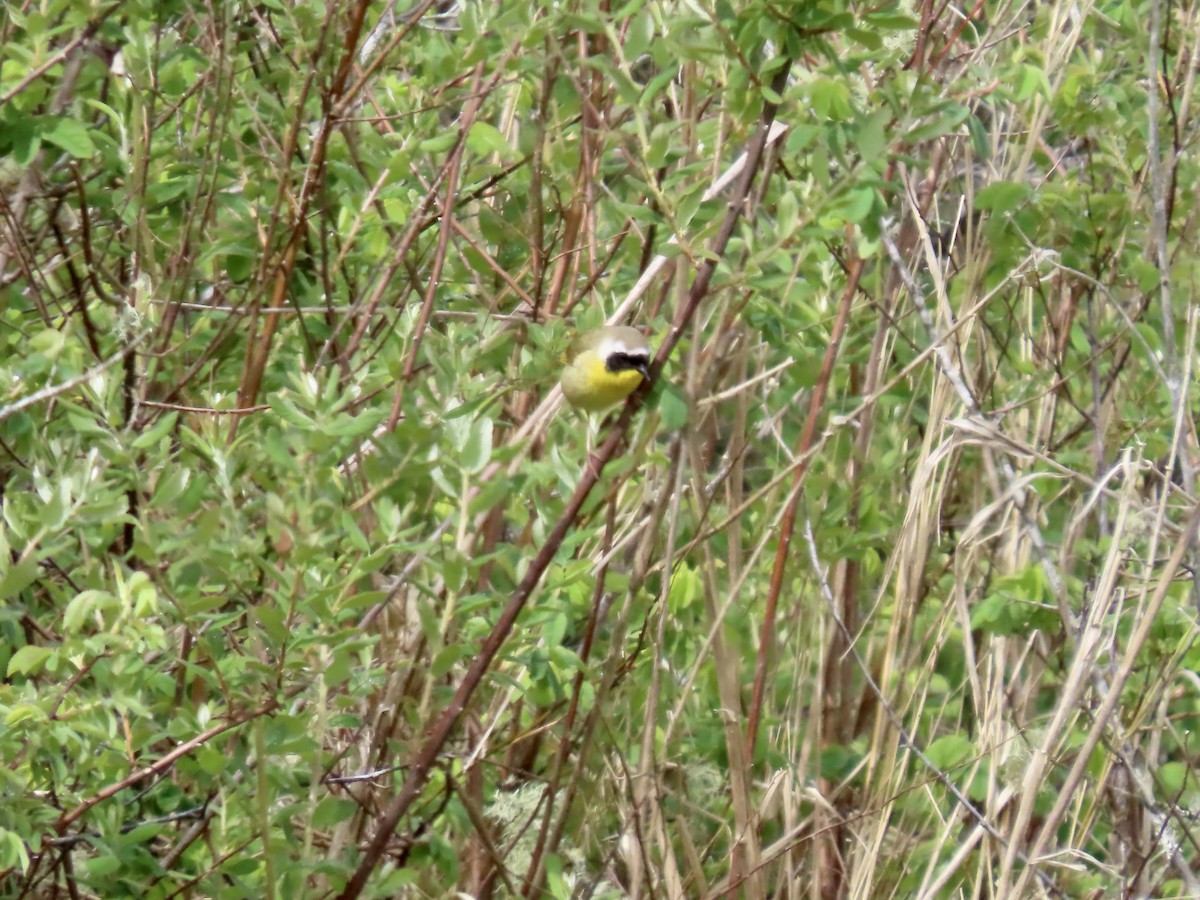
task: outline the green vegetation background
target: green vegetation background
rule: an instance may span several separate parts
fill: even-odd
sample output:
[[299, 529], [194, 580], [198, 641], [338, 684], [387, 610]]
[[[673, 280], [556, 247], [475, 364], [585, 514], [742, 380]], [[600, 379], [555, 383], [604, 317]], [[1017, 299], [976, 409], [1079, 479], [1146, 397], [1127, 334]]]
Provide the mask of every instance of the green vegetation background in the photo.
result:
[[[459, 3], [6, 0], [0, 7], [0, 889], [2, 897], [643, 896], [1197, 896], [1197, 599], [1195, 565], [1198, 5], [1194, 2], [872, 3], [676, 0]], [[571, 333], [620, 312], [669, 353], [652, 396], [602, 423], [553, 407], [556, 366]]]

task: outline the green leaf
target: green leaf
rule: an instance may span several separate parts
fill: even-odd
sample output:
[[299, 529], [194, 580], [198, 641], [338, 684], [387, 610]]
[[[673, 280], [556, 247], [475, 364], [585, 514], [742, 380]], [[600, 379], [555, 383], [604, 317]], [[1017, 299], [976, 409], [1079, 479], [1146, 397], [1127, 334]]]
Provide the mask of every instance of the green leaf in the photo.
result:
[[655, 127], [652, 131], [650, 137], [650, 144], [646, 151], [646, 162], [652, 168], [659, 168], [667, 162], [678, 129], [673, 126], [663, 124]]
[[255, 620], [261, 624], [266, 635], [276, 643], [281, 643], [287, 640], [289, 636], [289, 631], [286, 625], [285, 610], [278, 605], [273, 603], [258, 604], [254, 609]]
[[546, 854], [545, 861], [547, 884], [550, 895], [558, 900], [568, 900], [572, 895], [572, 890], [565, 876], [563, 864], [561, 858], [556, 854]]
[[346, 821], [353, 815], [358, 806], [354, 801], [334, 796], [325, 796], [317, 805], [312, 817], [312, 823], [316, 828], [325, 829]]
[[455, 146], [458, 138], [458, 132], [454, 130], [447, 130], [435, 136], [422, 141], [418, 145], [419, 149], [425, 153], [434, 154], [445, 152]]
[[290, 399], [279, 393], [275, 393], [268, 398], [268, 403], [271, 409], [284, 421], [307, 431], [317, 429], [317, 423], [313, 418], [301, 411], [297, 405]]
[[382, 421], [384, 417], [382, 410], [377, 410], [357, 415], [339, 415], [331, 422], [326, 423], [322, 429], [325, 434], [335, 437], [351, 437], [363, 435], [374, 430]]
[[870, 163], [881, 157], [887, 145], [885, 129], [892, 119], [892, 113], [886, 109], [881, 109], [866, 117], [860, 126], [857, 133], [858, 151], [863, 162]]
[[41, 147], [41, 134], [34, 119], [28, 118], [23, 118], [5, 125], [3, 130], [8, 132], [2, 136], [11, 149], [13, 160], [17, 165], [22, 167], [30, 165]]
[[687, 610], [700, 594], [700, 585], [698, 577], [691, 567], [682, 564], [671, 576], [668, 598], [668, 607], [672, 613], [677, 614]]
[[980, 191], [975, 197], [975, 205], [978, 209], [998, 212], [1013, 211], [1030, 196], [1030, 189], [1027, 184], [1002, 181], [991, 183]]
[[1019, 67], [1019, 74], [1017, 80], [1016, 100], [1025, 100], [1036, 94], [1046, 97], [1050, 95], [1051, 88], [1046, 72], [1042, 67], [1030, 64], [1024, 64]]
[[871, 12], [866, 15], [865, 21], [872, 26], [880, 30], [899, 31], [913, 30], [919, 26], [919, 20], [902, 12], [897, 11], [894, 6], [877, 12]]
[[73, 429], [82, 436], [100, 436], [109, 437], [111, 433], [105, 425], [96, 419], [95, 415], [86, 410], [77, 411], [67, 407], [67, 417]]
[[3, 719], [6, 726], [12, 727], [27, 721], [42, 722], [48, 720], [45, 711], [35, 704], [18, 704], [10, 709]]
[[467, 138], [467, 146], [470, 151], [478, 155], [496, 154], [503, 158], [509, 158], [512, 154], [512, 149], [502, 133], [494, 126], [489, 123], [477, 120], [470, 128]]
[[842, 81], [819, 75], [809, 86], [809, 101], [813, 110], [821, 117], [838, 121], [850, 118], [854, 114], [849, 87]]
[[911, 144], [915, 144], [930, 140], [956, 131], [963, 122], [968, 118], [970, 111], [966, 106], [958, 104], [948, 104], [909, 130], [905, 135], [905, 140]]
[[492, 451], [493, 429], [493, 421], [485, 416], [472, 421], [467, 439], [463, 447], [461, 455], [461, 464], [468, 473], [475, 474], [481, 471], [490, 459]]
[[224, 773], [230, 762], [225, 755], [217, 748], [210, 745], [206, 745], [196, 750], [195, 759], [201, 770], [211, 776], [218, 776]]
[[970, 622], [972, 629], [989, 631], [996, 630], [994, 626], [1000, 621], [1005, 603], [1004, 598], [995, 595], [991, 595], [973, 606], [970, 615]]
[[7, 673], [10, 677], [15, 674], [28, 675], [33, 674], [41, 670], [45, 662], [54, 652], [53, 648], [37, 645], [26, 645], [15, 652], [10, 658]]
[[977, 115], [972, 115], [967, 118], [966, 122], [971, 142], [972, 152], [981, 160], [989, 160], [992, 155], [992, 147], [987, 128]]
[[445, 470], [440, 467], [436, 467], [430, 471], [430, 478], [445, 495], [449, 497], [457, 498], [459, 494], [459, 490], [450, 480], [447, 476]]
[[780, 197], [776, 209], [776, 220], [777, 228], [781, 236], [787, 236], [794, 232], [799, 220], [799, 201], [794, 191], [787, 191]]
[[469, 505], [469, 511], [474, 514], [490, 509], [512, 490], [512, 482], [501, 472], [484, 482], [479, 493], [474, 496]]
[[0, 869], [18, 869], [23, 873], [28, 870], [30, 863], [29, 852], [24, 840], [16, 833], [4, 828], [0, 828]]
[[109, 609], [117, 606], [119, 602], [113, 594], [100, 590], [92, 589], [83, 591], [69, 602], [63, 614], [63, 630], [69, 634], [74, 634], [81, 631], [85, 621], [97, 614], [101, 615]]
[[79, 159], [90, 158], [95, 152], [95, 146], [90, 136], [88, 127], [74, 120], [66, 118], [53, 119], [49, 127], [42, 126], [42, 140], [55, 145], [72, 156]]
[[223, 257], [225, 270], [231, 280], [235, 283], [242, 283], [248, 280], [254, 271], [257, 259], [253, 253], [242, 251], [231, 251]]
[[649, 52], [654, 39], [656, 26], [651, 9], [647, 6], [640, 9], [631, 19], [626, 33], [623, 49], [626, 59], [630, 62], [634, 62], [645, 53]]
[[457, 662], [469, 654], [469, 649], [460, 644], [453, 644], [443, 649], [437, 653], [430, 667], [430, 675], [435, 678], [440, 678], [448, 674]]
[[957, 734], [943, 736], [937, 739], [926, 749], [926, 754], [936, 767], [944, 771], [952, 769], [960, 765], [974, 755], [975, 751], [973, 743], [965, 736]]
[[417, 883], [420, 874], [412, 868], [399, 868], [391, 871], [372, 883], [372, 891], [379, 896], [387, 896], [393, 893], [400, 893], [402, 888], [406, 888]]
[[1168, 762], [1158, 768], [1157, 776], [1165, 796], [1176, 797], [1180, 795], [1188, 783], [1190, 766], [1182, 762]]
[[55, 359], [62, 353], [67, 344], [67, 338], [59, 329], [47, 328], [34, 333], [29, 340], [29, 347], [33, 352], [38, 353], [50, 359]]
[[840, 198], [836, 208], [839, 214], [847, 221], [853, 223], [860, 223], [867, 219], [873, 209], [877, 195], [873, 188], [866, 187], [852, 190]]
[[567, 616], [561, 613], [556, 613], [549, 616], [543, 626], [542, 639], [546, 645], [553, 648], [561, 644], [566, 635], [569, 623]]
[[161, 418], [148, 430], [138, 435], [131, 444], [132, 449], [144, 449], [155, 445], [173, 431], [178, 418], [178, 412], [171, 412]]
[[683, 391], [672, 383], [661, 378], [659, 382], [662, 386], [658, 395], [658, 405], [664, 428], [669, 431], [676, 431], [683, 428], [687, 423], [689, 415], [689, 407], [687, 398]]
[[0, 600], [6, 600], [16, 595], [30, 585], [38, 576], [38, 562], [36, 558], [28, 557], [13, 565], [5, 567], [5, 561], [0, 561]]
[[114, 855], [105, 855], [87, 859], [84, 864], [88, 872], [91, 877], [101, 877], [113, 874], [121, 869], [123, 865], [122, 860]]

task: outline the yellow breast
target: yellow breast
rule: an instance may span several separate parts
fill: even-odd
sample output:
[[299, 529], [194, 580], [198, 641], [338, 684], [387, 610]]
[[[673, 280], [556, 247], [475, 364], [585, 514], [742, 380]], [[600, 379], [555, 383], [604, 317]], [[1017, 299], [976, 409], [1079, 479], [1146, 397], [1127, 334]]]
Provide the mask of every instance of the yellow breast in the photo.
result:
[[642, 375], [633, 369], [614, 372], [608, 370], [603, 359], [592, 351], [588, 350], [578, 354], [574, 360], [563, 368], [561, 383], [565, 397], [572, 406], [588, 411], [597, 411], [605, 409], [628, 397], [641, 383]]

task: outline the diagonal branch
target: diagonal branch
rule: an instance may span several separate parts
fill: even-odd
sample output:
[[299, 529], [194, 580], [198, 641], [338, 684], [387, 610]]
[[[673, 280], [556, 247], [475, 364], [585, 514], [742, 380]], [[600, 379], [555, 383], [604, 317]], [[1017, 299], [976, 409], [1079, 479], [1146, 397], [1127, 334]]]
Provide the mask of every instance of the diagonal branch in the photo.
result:
[[[359, 896], [379, 862], [396, 827], [422, 791], [443, 748], [491, 664], [511, 632], [518, 617], [569, 533], [586, 499], [599, 480], [603, 467], [617, 454], [645, 392], [632, 395], [602, 446], [588, 459], [574, 494], [503, 610], [500, 617], [468, 667], [454, 695], [428, 733], [428, 737], [410, 766], [404, 784], [379, 820], [379, 824], [355, 872], [343, 890], [338, 900], [353, 900]], [[760, 165], [778, 105], [766, 103], [758, 128], [747, 149], [745, 166], [713, 245], [653, 362], [652, 374], [657, 376], [697, 312], [727, 246]], [[782, 93], [791, 64], [782, 67], [775, 80], [776, 93]]]

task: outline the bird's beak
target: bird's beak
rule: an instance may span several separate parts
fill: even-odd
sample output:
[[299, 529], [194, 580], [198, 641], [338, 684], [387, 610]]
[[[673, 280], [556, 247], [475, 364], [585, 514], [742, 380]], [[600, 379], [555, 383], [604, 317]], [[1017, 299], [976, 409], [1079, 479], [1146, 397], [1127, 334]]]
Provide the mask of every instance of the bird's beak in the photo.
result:
[[647, 381], [651, 380], [649, 365], [646, 361], [638, 365], [636, 369], [643, 377]]

